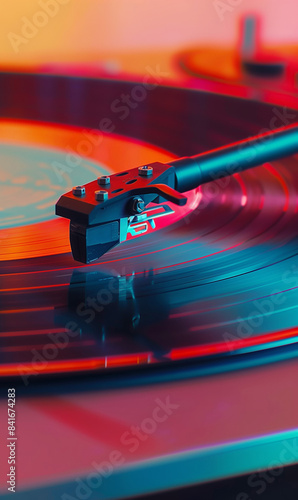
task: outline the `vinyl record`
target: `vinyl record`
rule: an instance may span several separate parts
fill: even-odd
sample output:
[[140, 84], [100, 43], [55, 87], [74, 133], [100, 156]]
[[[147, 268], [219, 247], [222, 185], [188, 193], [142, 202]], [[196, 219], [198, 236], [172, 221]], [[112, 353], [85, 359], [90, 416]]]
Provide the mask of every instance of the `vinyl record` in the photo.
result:
[[[235, 356], [296, 343], [298, 339], [297, 316], [298, 257], [297, 222], [297, 158], [293, 157], [210, 183], [189, 193], [187, 205], [169, 216], [158, 219], [156, 229], [129, 239], [90, 265], [85, 266], [73, 261], [68, 242], [68, 222], [54, 216], [54, 206], [59, 196], [74, 185], [87, 183], [100, 175], [134, 167], [149, 162], [196, 154], [280, 126], [297, 119], [296, 111], [210, 93], [163, 87], [144, 87], [140, 101], [136, 83], [49, 76], [2, 74], [0, 81], [1, 109], [0, 144], [2, 193], [1, 197], [0, 262], [1, 290], [0, 377], [38, 377], [44, 375], [113, 371], [129, 367], [175, 366], [179, 362], [227, 359], [234, 360]], [[128, 95], [135, 106], [119, 105], [122, 95]]]

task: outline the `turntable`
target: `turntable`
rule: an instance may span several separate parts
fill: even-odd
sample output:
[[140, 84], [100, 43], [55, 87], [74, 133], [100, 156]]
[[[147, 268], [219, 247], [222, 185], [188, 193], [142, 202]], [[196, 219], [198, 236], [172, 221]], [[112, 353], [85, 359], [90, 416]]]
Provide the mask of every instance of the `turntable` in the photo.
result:
[[[204, 90], [157, 83], [153, 73], [146, 75], [146, 80], [135, 81], [67, 75], [3, 72], [0, 76], [0, 145], [1, 165], [0, 292], [1, 412], [6, 422], [7, 388], [16, 388], [17, 470], [16, 499], [95, 499], [196, 497], [246, 499], [280, 495], [285, 481], [292, 497], [297, 491], [297, 408], [296, 387], [298, 340], [297, 305], [298, 276], [297, 199], [298, 186], [296, 134], [288, 148], [288, 132], [296, 133], [298, 101], [293, 89], [263, 90], [251, 98], [251, 84], [241, 82], [246, 98], [231, 96], [221, 81]], [[234, 150], [241, 153], [248, 138], [253, 148], [246, 152], [247, 168], [260, 147], [267, 150], [253, 168], [231, 170], [229, 176], [214, 175], [208, 182], [184, 184], [180, 195], [173, 193], [172, 172], [180, 157], [190, 157], [236, 144]], [[91, 203], [84, 189], [90, 187], [98, 193], [92, 204], [121, 199], [133, 190], [130, 219], [121, 238], [107, 241], [96, 233], [91, 235], [92, 253], [81, 239], [86, 206]], [[267, 151], [273, 133], [282, 128], [284, 134], [273, 157]], [[137, 168], [147, 166], [165, 188], [152, 191], [152, 182]], [[66, 194], [77, 205], [59, 204], [56, 217], [54, 204]], [[1, 452], [1, 470], [7, 470], [7, 454]], [[6, 443], [6, 426], [0, 432]], [[3, 482], [3, 499], [8, 489]], [[114, 225], [107, 235], [115, 234]]]

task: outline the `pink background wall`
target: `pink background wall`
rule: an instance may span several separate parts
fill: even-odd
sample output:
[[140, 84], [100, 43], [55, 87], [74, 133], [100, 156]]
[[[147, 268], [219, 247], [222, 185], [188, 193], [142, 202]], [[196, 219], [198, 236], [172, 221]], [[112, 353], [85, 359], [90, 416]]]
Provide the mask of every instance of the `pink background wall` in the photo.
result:
[[[298, 40], [297, 22], [298, 6], [297, 0], [200, 0], [13, 0], [13, 2], [1, 2], [0, 29], [1, 38], [0, 49], [0, 64], [39, 62], [43, 60], [50, 61], [84, 60], [84, 53], [99, 58], [101, 53], [134, 51], [154, 49], [175, 49], [203, 42], [212, 42], [230, 45], [237, 37], [237, 21], [244, 12], [258, 11], [264, 18], [263, 38], [268, 41], [293, 41]], [[24, 16], [31, 20], [41, 8], [41, 1], [48, 2], [66, 2], [58, 6], [58, 12], [25, 43], [21, 44], [18, 52], [14, 51], [8, 36], [12, 32], [21, 36]], [[221, 5], [226, 7], [221, 19], [217, 11]]]

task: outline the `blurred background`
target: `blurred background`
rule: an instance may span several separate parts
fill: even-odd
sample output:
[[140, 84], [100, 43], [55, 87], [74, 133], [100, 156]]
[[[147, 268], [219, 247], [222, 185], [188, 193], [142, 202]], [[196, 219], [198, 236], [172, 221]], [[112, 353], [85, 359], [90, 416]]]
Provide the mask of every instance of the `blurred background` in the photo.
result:
[[9, 6], [2, 0], [0, 26], [1, 37], [0, 52], [0, 62], [2, 66], [12, 67], [17, 66], [26, 67], [56, 63], [78, 63], [84, 65], [88, 63], [101, 68], [105, 65], [105, 70], [115, 73], [127, 70], [133, 73], [141, 72], [154, 56], [161, 60], [181, 49], [203, 44], [217, 44], [221, 46], [235, 46], [239, 36], [239, 18], [248, 13], [258, 13], [265, 21], [262, 27], [262, 38], [265, 44], [292, 43], [297, 40], [297, 4], [296, 0], [288, 0], [284, 3], [277, 0], [187, 0], [179, 1], [161, 0], [70, 0], [15, 0]]

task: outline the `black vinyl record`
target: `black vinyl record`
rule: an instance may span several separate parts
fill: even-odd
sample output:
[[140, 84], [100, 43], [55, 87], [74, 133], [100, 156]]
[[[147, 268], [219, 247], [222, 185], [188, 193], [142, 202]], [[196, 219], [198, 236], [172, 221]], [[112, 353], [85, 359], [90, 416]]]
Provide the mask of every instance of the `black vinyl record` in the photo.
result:
[[[106, 371], [131, 367], [152, 369], [157, 366], [173, 367], [192, 361], [199, 364], [205, 360], [235, 360], [235, 356], [296, 344], [297, 340], [298, 241], [297, 236], [297, 159], [293, 157], [259, 167], [227, 179], [215, 181], [189, 194], [188, 211], [140, 237], [132, 238], [109, 252], [92, 265], [84, 266], [74, 261], [68, 247], [68, 224], [54, 217], [54, 202], [66, 189], [66, 184], [58, 183], [52, 165], [60, 166], [60, 174], [74, 185], [94, 179], [97, 173], [108, 171], [96, 160], [84, 159], [76, 170], [67, 163], [65, 155], [73, 153], [68, 144], [72, 135], [78, 134], [81, 142], [87, 133], [116, 149], [123, 141], [130, 145], [130, 155], [122, 160], [118, 170], [138, 166], [138, 149], [144, 144], [170, 157], [193, 155], [296, 121], [296, 112], [254, 101], [244, 100], [211, 93], [166, 87], [146, 89], [146, 97], [133, 108], [118, 105], [119, 95], [134, 95], [137, 83], [36, 75], [2, 74], [0, 78], [0, 111], [6, 125], [0, 131], [2, 158], [0, 171], [6, 195], [0, 232], [1, 361], [0, 375], [5, 378]], [[60, 133], [65, 134], [65, 149], [54, 140]], [[30, 146], [23, 141], [34, 128]], [[51, 129], [54, 139], [46, 143], [45, 137]], [[43, 203], [41, 188], [45, 189], [47, 203]], [[22, 202], [25, 187], [28, 201]], [[39, 132], [43, 138], [42, 144], [37, 139]], [[22, 130], [22, 136], [12, 133]], [[6, 217], [10, 209], [13, 218]]]

